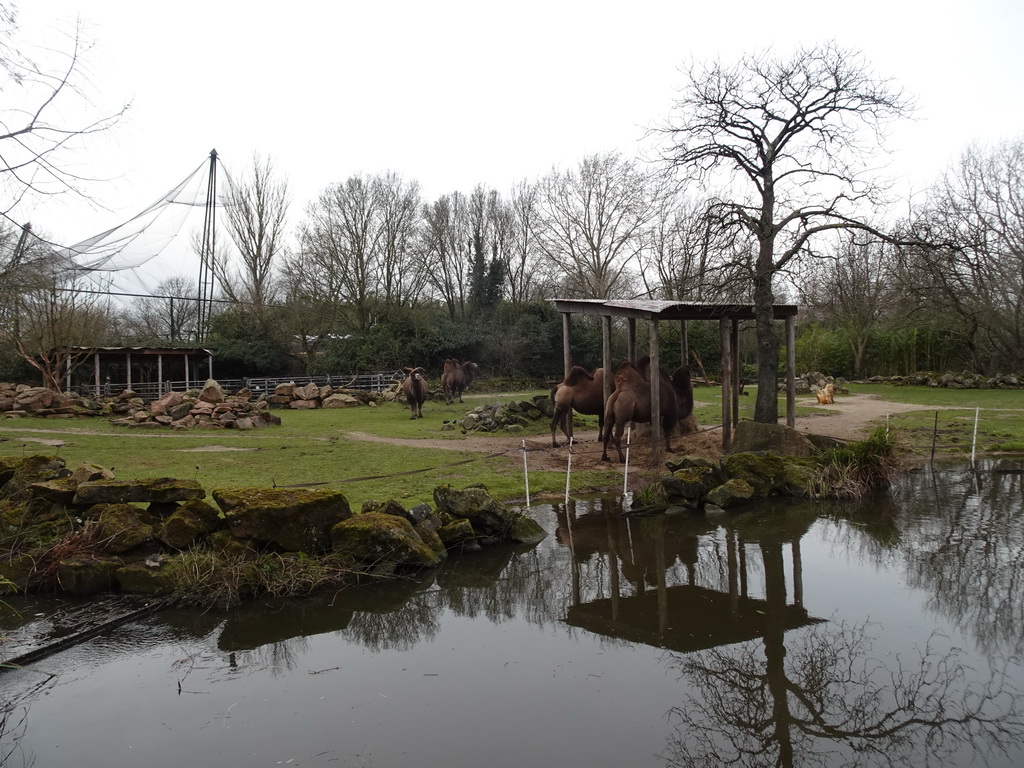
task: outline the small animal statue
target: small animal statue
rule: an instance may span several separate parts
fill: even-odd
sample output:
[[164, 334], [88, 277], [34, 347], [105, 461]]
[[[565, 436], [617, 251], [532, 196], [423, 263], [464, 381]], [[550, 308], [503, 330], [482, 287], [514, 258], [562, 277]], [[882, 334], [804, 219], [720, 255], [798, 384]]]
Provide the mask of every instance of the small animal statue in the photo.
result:
[[572, 416], [573, 411], [586, 415], [597, 415], [599, 422], [599, 440], [603, 439], [604, 429], [604, 394], [603, 389], [604, 369], [599, 367], [591, 374], [579, 366], [573, 366], [563, 381], [552, 388], [551, 395], [553, 406], [553, 414], [550, 424], [552, 436], [552, 447], [557, 447], [556, 433], [559, 426], [567, 438], [573, 437]]
[[406, 375], [402, 385], [402, 390], [410, 407], [412, 414], [409, 419], [423, 418], [422, 406], [427, 396], [427, 382], [425, 376], [425, 369], [421, 367], [405, 367], [404, 371]]
[[816, 396], [818, 404], [834, 404], [834, 383], [827, 383], [816, 392]]

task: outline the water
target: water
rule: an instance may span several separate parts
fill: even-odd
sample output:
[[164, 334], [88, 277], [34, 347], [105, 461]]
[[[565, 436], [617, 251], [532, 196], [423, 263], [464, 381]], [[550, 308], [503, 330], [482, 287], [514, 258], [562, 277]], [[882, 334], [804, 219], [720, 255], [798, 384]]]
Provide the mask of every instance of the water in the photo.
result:
[[6, 714], [0, 738], [0, 764], [7, 766], [396, 766], [567, 766], [776, 765], [1019, 765], [1024, 763], [1024, 703], [1022, 573], [1024, 554], [1024, 476], [997, 465], [978, 475], [965, 471], [911, 473], [887, 498], [856, 504], [774, 502], [720, 522], [673, 517], [623, 518], [616, 499], [576, 501], [531, 510], [551, 535], [537, 547], [496, 549], [455, 558], [431, 574], [296, 602], [251, 605], [229, 612], [168, 610], [0, 678]]

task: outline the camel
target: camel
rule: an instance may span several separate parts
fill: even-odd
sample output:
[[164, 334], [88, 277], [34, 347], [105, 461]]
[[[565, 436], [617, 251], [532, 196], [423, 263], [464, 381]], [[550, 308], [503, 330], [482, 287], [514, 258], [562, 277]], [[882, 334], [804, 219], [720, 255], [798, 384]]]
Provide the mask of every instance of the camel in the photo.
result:
[[565, 379], [551, 390], [551, 398], [554, 408], [553, 416], [550, 423], [553, 447], [557, 447], [556, 432], [559, 426], [568, 439], [573, 437], [572, 411], [587, 415], [597, 415], [599, 420], [599, 441], [604, 435], [604, 394], [603, 389], [604, 369], [599, 367], [591, 374], [579, 366], [573, 366]]
[[405, 367], [404, 371], [406, 375], [402, 385], [402, 389], [412, 412], [410, 419], [423, 418], [422, 405], [427, 396], [427, 384], [424, 367]]
[[461, 404], [463, 402], [462, 395], [474, 378], [474, 372], [479, 366], [475, 363], [468, 360], [461, 362], [454, 358], [449, 358], [444, 361], [441, 379], [441, 385], [447, 404], [451, 404], [456, 396]]
[[[625, 460], [621, 447], [621, 438], [627, 422], [648, 423], [652, 422], [650, 391], [650, 360], [646, 357], [640, 361], [639, 366], [625, 361], [615, 373], [615, 389], [605, 406], [604, 448], [602, 460], [609, 461], [608, 446], [613, 437], [620, 462]], [[660, 371], [660, 417], [666, 452], [671, 452], [671, 433], [693, 410], [692, 384], [689, 369], [686, 365], [681, 365], [670, 378], [664, 371]]]

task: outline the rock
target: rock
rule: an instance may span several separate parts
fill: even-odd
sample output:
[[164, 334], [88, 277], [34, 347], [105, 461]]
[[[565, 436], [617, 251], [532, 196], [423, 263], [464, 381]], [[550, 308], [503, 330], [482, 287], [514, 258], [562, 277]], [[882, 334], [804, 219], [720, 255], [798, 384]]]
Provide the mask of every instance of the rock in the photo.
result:
[[780, 454], [791, 456], [813, 456], [816, 452], [814, 446], [807, 438], [795, 430], [780, 424], [769, 424], [750, 421], [740, 421], [736, 427], [730, 451], [734, 453], [761, 451], [774, 451]]
[[378, 512], [372, 512], [354, 516], [335, 525], [331, 530], [333, 551], [353, 560], [370, 572], [388, 571], [397, 566], [420, 567], [432, 567], [440, 564], [446, 553], [443, 546], [439, 553], [423, 542], [411, 524], [405, 518]]
[[709, 492], [706, 498], [709, 503], [723, 509], [741, 504], [754, 496], [754, 490], [749, 483], [744, 480], [733, 478]]
[[771, 453], [762, 453], [747, 452], [727, 455], [722, 460], [722, 466], [729, 478], [745, 480], [750, 486], [755, 497], [766, 497], [774, 493], [786, 490], [786, 473], [785, 462], [781, 456]]
[[174, 591], [174, 583], [171, 575], [166, 568], [158, 569], [152, 569], [141, 563], [127, 565], [118, 569], [115, 574], [119, 585], [123, 592], [153, 595], [155, 596], [169, 594]]
[[342, 393], [335, 393], [322, 400], [322, 406], [325, 408], [346, 408], [359, 406], [360, 402], [354, 397], [350, 395]]
[[459, 519], [439, 527], [436, 532], [441, 540], [447, 548], [452, 548], [458, 546], [463, 546], [480, 538], [469, 521], [465, 519]]
[[66, 477], [72, 474], [66, 468], [64, 460], [60, 457], [37, 455], [19, 459], [14, 466], [9, 478], [0, 491], [0, 498], [6, 498], [16, 503], [29, 501], [31, 493], [30, 489], [33, 484]]
[[293, 391], [293, 396], [299, 400], [314, 401], [318, 400], [320, 395], [320, 390], [319, 386], [311, 382], [303, 386], [298, 387]]
[[196, 480], [179, 480], [172, 478], [153, 478], [133, 481], [99, 480], [79, 484], [73, 502], [80, 505], [103, 503], [145, 502], [150, 503], [182, 502], [192, 499], [202, 499], [207, 494]]
[[156, 536], [160, 541], [173, 548], [180, 550], [188, 548], [223, 525], [217, 509], [202, 500], [194, 499], [185, 502], [166, 518], [157, 530]]
[[82, 555], [60, 561], [57, 570], [57, 584], [63, 592], [80, 596], [87, 596], [112, 591], [117, 584], [116, 571], [123, 566], [123, 562], [116, 558], [98, 558], [91, 555]]
[[104, 551], [114, 554], [120, 554], [130, 551], [154, 540], [157, 520], [146, 511], [125, 503], [102, 505], [97, 521], [98, 531]]
[[538, 525], [534, 526], [523, 522], [524, 515], [496, 501], [481, 487], [472, 487], [459, 491], [448, 486], [440, 486], [434, 489], [433, 495], [436, 506], [442, 512], [452, 517], [468, 520], [477, 535], [515, 541], [539, 541], [538, 535], [544, 531]]
[[171, 391], [166, 393], [154, 401], [150, 403], [149, 409], [154, 416], [159, 416], [166, 415], [169, 410], [181, 404], [184, 399], [184, 393]]
[[223, 511], [229, 528], [235, 536], [273, 543], [288, 551], [305, 552], [310, 554], [324, 552], [331, 546], [331, 527], [352, 516], [347, 497], [341, 491], [298, 489], [257, 489], [219, 489], [213, 491], [213, 498]]
[[220, 384], [215, 379], [208, 379], [200, 391], [197, 399], [202, 402], [214, 404], [223, 402], [225, 398], [225, 394]]

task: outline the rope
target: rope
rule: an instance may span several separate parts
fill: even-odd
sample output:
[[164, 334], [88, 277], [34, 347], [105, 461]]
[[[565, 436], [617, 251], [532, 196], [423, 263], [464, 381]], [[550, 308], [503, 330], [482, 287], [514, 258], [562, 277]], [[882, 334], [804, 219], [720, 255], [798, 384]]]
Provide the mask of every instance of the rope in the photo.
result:
[[506, 456], [507, 452], [503, 451], [461, 461], [443, 464], [438, 466], [419, 469], [390, 474], [325, 481], [284, 485], [275, 485], [274, 488], [299, 488], [328, 485], [334, 483], [346, 483], [385, 479], [389, 478], [413, 475], [467, 464], [496, 457]]

